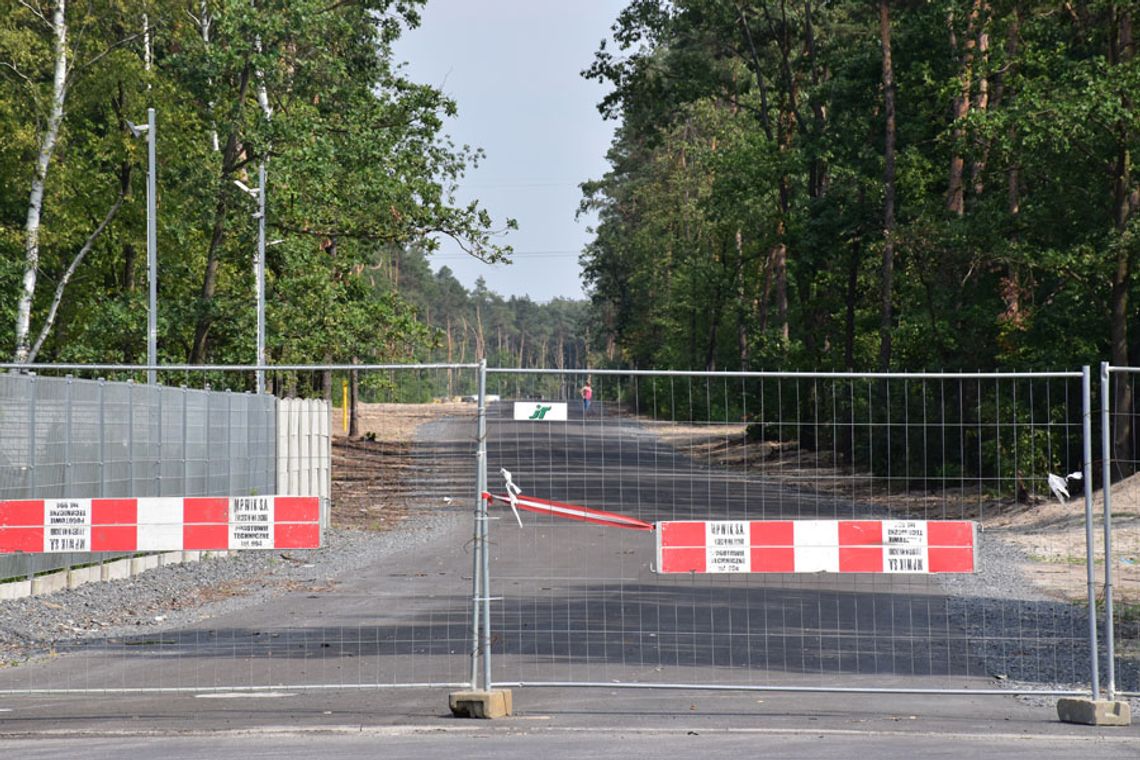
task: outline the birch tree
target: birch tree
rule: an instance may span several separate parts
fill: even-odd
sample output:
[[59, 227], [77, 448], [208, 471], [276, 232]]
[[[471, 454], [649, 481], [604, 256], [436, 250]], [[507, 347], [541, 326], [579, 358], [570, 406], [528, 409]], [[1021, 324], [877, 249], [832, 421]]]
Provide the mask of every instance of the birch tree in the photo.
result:
[[[15, 311], [13, 362], [26, 363], [33, 361], [56, 322], [67, 284], [120, 211], [125, 198], [126, 184], [106, 202], [106, 210], [94, 220], [79, 250], [67, 257], [69, 262], [57, 276], [55, 290], [33, 343], [34, 320], [37, 309], [37, 289], [43, 267], [45, 230], [56, 239], [71, 238], [73, 230], [53, 229], [45, 225], [49, 181], [54, 174], [56, 151], [63, 140], [71, 95], [79, 80], [92, 76], [108, 63], [111, 55], [133, 42], [139, 36], [113, 21], [106, 24], [100, 10], [68, 8], [65, 0], [59, 0], [48, 10], [42, 5], [22, 0], [7, 18], [10, 25], [0, 44], [0, 69], [18, 82], [33, 114], [34, 154], [21, 236], [22, 270]], [[76, 25], [73, 17], [80, 17], [78, 36], [72, 33]], [[40, 71], [47, 75], [42, 78], [51, 84], [41, 84]], [[68, 215], [63, 211], [56, 217]]]
[[40, 263], [40, 238], [44, 193], [49, 169], [59, 136], [69, 86], [68, 27], [66, 11], [66, 0], [57, 0], [49, 22], [41, 10], [29, 7], [28, 11], [49, 26], [53, 45], [52, 80], [49, 111], [42, 125], [29, 196], [24, 231], [24, 271], [21, 291], [17, 307], [15, 334], [16, 342], [13, 362], [24, 363], [29, 360], [29, 339], [32, 307], [35, 296]]

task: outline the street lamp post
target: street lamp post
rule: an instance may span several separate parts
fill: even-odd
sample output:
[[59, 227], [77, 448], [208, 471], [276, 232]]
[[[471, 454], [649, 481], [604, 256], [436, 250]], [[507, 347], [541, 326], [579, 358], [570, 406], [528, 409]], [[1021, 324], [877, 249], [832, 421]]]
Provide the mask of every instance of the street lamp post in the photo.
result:
[[148, 384], [154, 385], [156, 381], [157, 351], [157, 316], [156, 312], [157, 290], [156, 193], [156, 137], [155, 108], [148, 108], [147, 115], [148, 171], [147, 192], [147, 238], [148, 292], [149, 303], [148, 314], [147, 361], [150, 368], [147, 373]]
[[157, 350], [156, 346], [157, 334], [157, 313], [156, 309], [157, 291], [156, 230], [156, 135], [155, 108], [147, 108], [147, 125], [137, 125], [127, 119], [126, 123], [132, 136], [139, 139], [145, 132], [147, 140], [148, 167], [147, 184], [147, 275], [148, 279], [147, 382], [152, 385], [156, 383]]
[[257, 362], [259, 368], [256, 373], [257, 394], [263, 394], [265, 388], [263, 367], [265, 363], [265, 279], [264, 275], [265, 263], [266, 235], [266, 165], [263, 159], [259, 166], [259, 178], [258, 199], [259, 203], [258, 218], [258, 250], [256, 268], [257, 330], [256, 342]]

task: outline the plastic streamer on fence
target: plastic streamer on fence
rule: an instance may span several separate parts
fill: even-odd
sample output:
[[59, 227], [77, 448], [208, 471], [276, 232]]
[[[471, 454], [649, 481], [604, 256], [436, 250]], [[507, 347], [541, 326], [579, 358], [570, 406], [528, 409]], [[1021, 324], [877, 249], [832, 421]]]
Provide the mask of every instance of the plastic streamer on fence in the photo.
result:
[[573, 520], [614, 527], [643, 531], [654, 531], [654, 525], [634, 518], [616, 513], [522, 495], [520, 488], [514, 483], [510, 472], [504, 469], [500, 470], [505, 480], [506, 494], [493, 494], [485, 491], [481, 496], [489, 503], [498, 501], [511, 507], [520, 526], [522, 522], [517, 509]]

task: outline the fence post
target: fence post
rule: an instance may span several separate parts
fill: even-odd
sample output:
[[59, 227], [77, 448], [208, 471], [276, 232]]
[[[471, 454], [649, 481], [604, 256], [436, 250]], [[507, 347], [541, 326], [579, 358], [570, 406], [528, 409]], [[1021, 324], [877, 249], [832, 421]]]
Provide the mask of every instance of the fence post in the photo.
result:
[[98, 496], [105, 497], [107, 468], [105, 446], [106, 434], [105, 397], [105, 379], [100, 377], [97, 382], [98, 392], [98, 429], [99, 433], [98, 450], [99, 481], [98, 490]]
[[486, 362], [485, 358], [480, 361], [478, 387], [478, 459], [477, 480], [481, 517], [480, 524], [481, 528], [482, 596], [482, 626], [483, 632], [481, 645], [483, 672], [483, 690], [490, 692], [492, 684], [490, 649], [491, 645], [490, 611], [489, 550], [489, 502], [481, 497], [487, 489], [486, 377]]
[[[482, 543], [486, 506], [483, 496], [484, 488], [485, 424], [483, 396], [481, 392], [477, 400], [476, 449], [476, 485], [474, 519], [472, 593], [472, 639], [470, 685], [472, 689], [478, 689], [479, 663], [482, 646], [480, 635], [481, 631], [481, 596], [483, 592], [482, 577], [482, 556], [485, 548]], [[480, 380], [484, 375], [480, 371]]]
[[1093, 529], [1091, 467], [1092, 452], [1091, 405], [1091, 371], [1089, 365], [1083, 365], [1082, 370], [1082, 393], [1083, 459], [1082, 468], [1085, 496], [1086, 560], [1087, 570], [1089, 636], [1090, 654], [1090, 670], [1092, 698], [1095, 702], [1100, 699], [1098, 655], [1098, 645], [1095, 598], [1094, 534]]
[[71, 496], [72, 488], [72, 449], [73, 427], [73, 375], [67, 374], [65, 380], [65, 435], [64, 448], [63, 487], [62, 496], [66, 498]]
[[27, 486], [28, 490], [27, 498], [35, 498], [37, 486], [36, 473], [36, 398], [37, 394], [36, 381], [36, 374], [29, 374], [28, 387], [28, 408], [29, 430], [28, 466]]
[[1110, 368], [1108, 362], [1101, 362], [1100, 369], [1101, 393], [1101, 447], [1102, 451], [1103, 483], [1102, 489], [1105, 551], [1105, 608], [1106, 674], [1107, 698], [1110, 702], [1115, 700], [1115, 642], [1113, 596], [1113, 561], [1111, 527], [1111, 461], [1112, 455], [1111, 440], [1110, 391]]

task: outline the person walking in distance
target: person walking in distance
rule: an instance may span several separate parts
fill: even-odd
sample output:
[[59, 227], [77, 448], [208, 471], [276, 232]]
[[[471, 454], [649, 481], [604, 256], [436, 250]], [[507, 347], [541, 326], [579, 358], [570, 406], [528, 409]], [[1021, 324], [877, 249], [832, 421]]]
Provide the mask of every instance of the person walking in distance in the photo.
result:
[[589, 378], [588, 377], [580, 392], [583, 405], [583, 415], [588, 414], [592, 399], [592, 390]]

